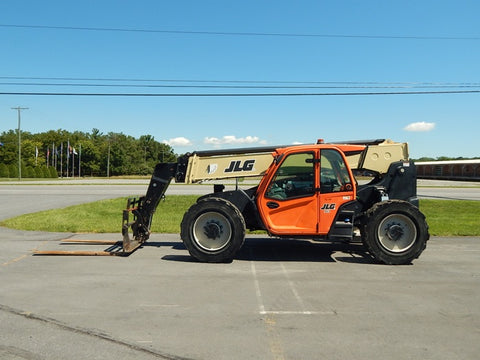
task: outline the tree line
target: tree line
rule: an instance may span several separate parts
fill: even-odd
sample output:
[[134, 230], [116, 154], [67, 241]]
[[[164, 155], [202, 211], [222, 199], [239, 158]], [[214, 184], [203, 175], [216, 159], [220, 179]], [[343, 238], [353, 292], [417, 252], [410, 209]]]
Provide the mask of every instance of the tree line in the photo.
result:
[[444, 161], [463, 160], [470, 160], [479, 159], [480, 157], [480, 156], [476, 157], [454, 157], [442, 156], [441, 156], [433, 158], [434, 157], [423, 157], [416, 159], [411, 159], [417, 162], [437, 161]]
[[[138, 138], [120, 133], [111, 132], [104, 134], [95, 128], [90, 132], [71, 132], [60, 129], [34, 134], [24, 131], [20, 133], [21, 144], [20, 148], [21, 152], [20, 170], [22, 178], [45, 177], [110, 176], [133, 175], [150, 175], [158, 162], [172, 162], [176, 161], [177, 156], [169, 145], [156, 141], [152, 135], [143, 135]], [[18, 130], [9, 130], [0, 134], [0, 177], [19, 178], [18, 141]]]

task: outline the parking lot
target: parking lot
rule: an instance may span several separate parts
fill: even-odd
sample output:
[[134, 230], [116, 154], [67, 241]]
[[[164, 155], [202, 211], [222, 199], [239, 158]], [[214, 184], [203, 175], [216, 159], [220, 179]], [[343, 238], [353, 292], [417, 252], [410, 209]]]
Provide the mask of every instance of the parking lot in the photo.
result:
[[[120, 234], [84, 234], [25, 232], [1, 228], [0, 233], [0, 358], [17, 359], [337, 359], [477, 359], [480, 348], [478, 341], [480, 334], [480, 239], [474, 237], [452, 238], [432, 237], [423, 255], [410, 266], [387, 266], [373, 263], [360, 245], [329, 244], [274, 239], [263, 236], [249, 236], [237, 258], [231, 264], [206, 264], [192, 261], [177, 234], [154, 234], [148, 243], [128, 257], [46, 256], [32, 255], [33, 250], [85, 249], [85, 245], [61, 245], [62, 238], [120, 240]], [[105, 245], [88, 245], [89, 250], [105, 250]]]
[[[143, 247], [128, 257], [93, 257], [33, 256], [32, 249], [62, 249], [77, 245], [59, 245], [65, 234], [22, 233], [4, 230], [1, 237], [1, 293], [0, 298], [1, 338], [0, 353], [16, 359], [146, 358], [187, 359], [369, 359], [373, 358], [476, 359], [479, 351], [480, 317], [478, 303], [480, 292], [480, 246], [477, 238], [433, 238], [421, 258], [410, 266], [385, 266], [372, 263], [360, 246], [333, 245], [250, 237], [238, 257], [230, 264], [205, 264], [192, 261], [177, 235], [156, 235]], [[101, 234], [94, 238], [113, 239], [117, 234]], [[78, 233], [75, 238], [93, 238]]]

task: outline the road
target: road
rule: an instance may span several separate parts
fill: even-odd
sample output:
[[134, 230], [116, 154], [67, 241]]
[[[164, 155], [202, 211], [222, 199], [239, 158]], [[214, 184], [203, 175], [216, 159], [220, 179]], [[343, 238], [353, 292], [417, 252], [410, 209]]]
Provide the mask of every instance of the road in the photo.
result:
[[417, 187], [417, 193], [420, 198], [440, 199], [451, 200], [471, 200], [480, 201], [480, 182], [463, 182], [449, 181], [427, 180], [418, 180]]
[[[54, 208], [62, 208], [67, 206], [111, 198], [144, 195], [149, 184], [147, 180], [109, 180], [97, 179], [95, 180], [63, 180], [39, 182], [0, 182], [0, 197], [4, 205], [0, 207], [0, 220], [30, 212], [41, 211]], [[418, 184], [418, 194], [420, 198], [478, 200], [480, 201], [480, 184], [475, 183], [420, 180]], [[212, 185], [195, 185], [173, 184], [167, 190], [166, 195], [181, 194], [204, 194], [212, 192]], [[229, 184], [226, 189], [233, 189], [235, 185]], [[248, 185], [241, 185], [241, 187], [248, 187]], [[24, 204], [28, 204], [27, 209]]]
[[[277, 360], [288, 359], [477, 359], [480, 351], [480, 309], [477, 302], [480, 297], [480, 239], [475, 237], [453, 238], [432, 238], [421, 257], [409, 266], [386, 266], [373, 263], [360, 245], [327, 244], [273, 239], [262, 236], [249, 236], [239, 255], [231, 264], [206, 264], [192, 261], [177, 234], [154, 234], [147, 244], [128, 257], [68, 257], [32, 256], [32, 250], [78, 249], [78, 245], [60, 245], [61, 238], [118, 240], [120, 234], [82, 234], [27, 232], [0, 228], [0, 358], [11, 359], [267, 359]], [[80, 186], [0, 185], [0, 197], [3, 201], [0, 217], [46, 208], [112, 197], [144, 193], [146, 184]], [[179, 185], [170, 189], [183, 193], [190, 190]], [[102, 250], [106, 247], [96, 245], [91, 250]]]
[[[52, 182], [47, 184], [29, 183], [0, 183], [0, 198], [5, 206], [0, 206], [0, 220], [30, 212], [34, 212], [57, 208], [61, 208], [82, 203], [90, 202], [112, 198], [145, 195], [148, 185], [148, 181], [99, 181], [93, 183], [76, 181], [60, 182]], [[185, 195], [200, 195], [212, 192], [212, 186], [202, 185], [171, 185], [167, 191], [166, 195], [180, 194]]]

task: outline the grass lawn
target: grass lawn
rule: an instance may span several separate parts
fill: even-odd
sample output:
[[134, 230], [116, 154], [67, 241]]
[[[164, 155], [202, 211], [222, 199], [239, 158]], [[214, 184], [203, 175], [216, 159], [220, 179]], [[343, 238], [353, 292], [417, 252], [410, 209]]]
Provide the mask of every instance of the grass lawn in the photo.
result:
[[450, 200], [440, 200], [422, 199], [420, 202], [420, 209], [426, 216], [427, 222], [429, 226], [431, 236], [480, 236], [480, 223], [478, 217], [480, 214], [480, 201]]
[[[122, 223], [122, 210], [126, 208], [127, 198], [116, 198], [118, 199], [103, 200], [95, 202], [35, 213], [23, 215], [0, 222], [0, 226], [24, 230], [56, 232], [75, 232], [106, 233], [121, 233]], [[179, 233], [181, 221], [186, 210], [195, 202], [198, 197], [197, 195], [172, 195], [161, 201], [154, 216], [152, 227], [152, 232], [163, 233]]]
[[[126, 205], [126, 198], [117, 198], [119, 199], [106, 200], [64, 208], [23, 215], [0, 222], [0, 226], [24, 230], [62, 232], [120, 233], [122, 224], [122, 211]], [[420, 208], [426, 216], [431, 236], [480, 236], [480, 225], [477, 217], [480, 213], [480, 201], [444, 200], [427, 200], [421, 199]], [[167, 197], [165, 201], [161, 201], [154, 216], [152, 227], [153, 233], [179, 233], [181, 221], [185, 212], [197, 199], [198, 195], [172, 195]]]

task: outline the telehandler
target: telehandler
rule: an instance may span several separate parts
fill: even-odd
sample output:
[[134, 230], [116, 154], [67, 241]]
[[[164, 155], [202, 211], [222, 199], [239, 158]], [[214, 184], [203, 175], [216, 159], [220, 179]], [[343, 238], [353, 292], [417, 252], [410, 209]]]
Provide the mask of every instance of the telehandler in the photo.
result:
[[[424, 216], [418, 208], [419, 203], [416, 193], [416, 171], [414, 163], [409, 160], [408, 144], [380, 139], [376, 140], [336, 143], [326, 143], [321, 139], [315, 144], [226, 150], [198, 151], [181, 156], [176, 163], [160, 163], [156, 165], [146, 195], [138, 198], [130, 198], [123, 213], [123, 251], [129, 253], [149, 239], [153, 214], [171, 182], [192, 184], [212, 180], [252, 177], [260, 178], [258, 185], [245, 190], [237, 188], [231, 191], [224, 191], [224, 185], [215, 183], [213, 193], [198, 198], [196, 203], [185, 213], [180, 228], [181, 238], [192, 257], [203, 262], [231, 262], [244, 243], [246, 230], [264, 230], [272, 237], [334, 241], [352, 241], [359, 234], [367, 250], [377, 261], [387, 264], [408, 264], [421, 255], [429, 238], [428, 226]], [[354, 174], [373, 174], [370, 182], [360, 185]]]

